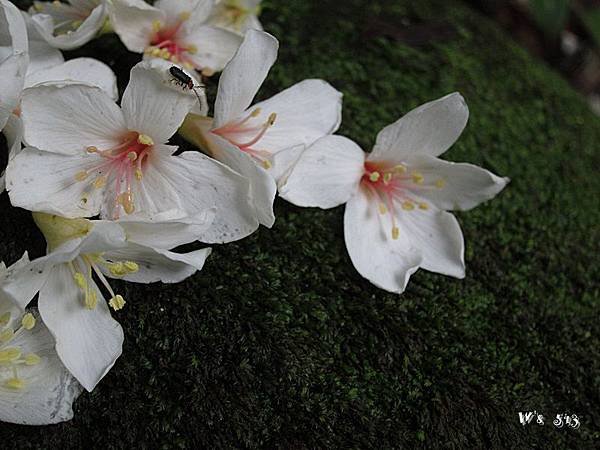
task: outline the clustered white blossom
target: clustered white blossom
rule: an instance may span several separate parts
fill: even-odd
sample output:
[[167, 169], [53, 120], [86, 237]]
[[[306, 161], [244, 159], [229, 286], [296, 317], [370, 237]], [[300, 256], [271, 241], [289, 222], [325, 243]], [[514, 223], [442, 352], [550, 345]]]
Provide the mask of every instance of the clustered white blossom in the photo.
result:
[[[47, 255], [30, 261], [27, 254], [8, 268], [0, 263], [0, 420], [26, 424], [49, 424], [71, 419], [73, 403], [83, 388], [91, 392], [121, 355], [124, 333], [115, 318], [127, 301], [111, 287], [110, 278], [142, 283], [177, 283], [201, 270], [212, 249], [205, 248], [181, 254], [171, 250], [188, 243], [220, 244], [242, 239], [262, 226], [271, 227], [275, 220], [273, 203], [277, 194], [298, 206], [330, 208], [346, 203], [344, 230], [348, 254], [359, 273], [378, 287], [401, 294], [418, 267], [459, 278], [465, 275], [463, 237], [457, 220], [447, 210], [468, 210], [500, 193], [508, 181], [476, 166], [437, 159], [459, 138], [468, 120], [468, 108], [458, 92], [418, 107], [381, 131], [371, 152], [366, 153], [350, 139], [334, 134], [341, 124], [342, 94], [325, 81], [308, 78], [266, 100], [252, 104], [277, 57], [278, 40], [261, 29], [259, 0], [157, 0], [153, 6], [142, 0], [103, 0], [35, 1], [29, 12], [19, 11], [9, 0], [0, 0], [0, 128], [8, 140], [9, 162], [0, 182], [14, 206], [28, 209], [47, 242]], [[93, 58], [76, 58], [65, 62], [60, 50], [71, 50], [114, 30], [128, 50], [142, 54], [144, 59], [131, 69], [129, 83], [119, 103], [115, 75], [109, 67]], [[201, 79], [222, 70], [211, 118]], [[176, 132], [201, 150], [177, 153], [178, 148], [167, 143]]]

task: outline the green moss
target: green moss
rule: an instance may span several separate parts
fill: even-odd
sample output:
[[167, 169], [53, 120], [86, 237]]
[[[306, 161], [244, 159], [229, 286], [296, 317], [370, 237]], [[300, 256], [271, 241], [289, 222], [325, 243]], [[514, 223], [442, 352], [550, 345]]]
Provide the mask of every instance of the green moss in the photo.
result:
[[[2, 425], [0, 435], [13, 448], [121, 448], [226, 447], [337, 448], [597, 448], [600, 437], [600, 323], [598, 319], [599, 160], [600, 122], [562, 79], [515, 45], [493, 25], [458, 2], [418, 1], [270, 1], [264, 6], [263, 25], [281, 40], [280, 57], [259, 95], [263, 99], [306, 77], [325, 78], [344, 93], [344, 120], [340, 132], [369, 149], [378, 130], [417, 105], [456, 90], [464, 95], [472, 112], [469, 126], [445, 158], [479, 164], [513, 180], [498, 198], [470, 212], [458, 214], [466, 239], [467, 278], [456, 280], [422, 271], [414, 275], [404, 296], [379, 291], [355, 272], [344, 248], [341, 208], [326, 211], [297, 208], [278, 200], [276, 225], [240, 242], [216, 248], [204, 271], [179, 285], [119, 286], [129, 302], [117, 315], [126, 330], [124, 354], [94, 392], [79, 399], [73, 422], [41, 429]], [[25, 249], [43, 252], [43, 241], [26, 212], [8, 208], [7, 196], [0, 197], [0, 254], [8, 263], [16, 260]], [[400, 29], [442, 23], [452, 26], [452, 37], [431, 37], [416, 48], [383, 36], [365, 37], [364, 30], [376, 14]], [[126, 52], [115, 37], [106, 36], [71, 55], [99, 55], [118, 72], [121, 90], [127, 84], [128, 69], [139, 57]], [[534, 409], [549, 416], [565, 412], [579, 414], [582, 424], [578, 431], [519, 423], [517, 411]], [[216, 79], [208, 88], [214, 96]]]

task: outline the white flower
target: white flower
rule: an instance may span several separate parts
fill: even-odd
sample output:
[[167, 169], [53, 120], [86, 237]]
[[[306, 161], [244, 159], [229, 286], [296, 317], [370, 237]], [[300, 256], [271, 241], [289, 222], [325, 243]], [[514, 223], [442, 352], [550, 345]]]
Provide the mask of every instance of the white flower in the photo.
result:
[[[81, 392], [81, 387], [60, 361], [54, 349], [55, 342], [48, 330], [39, 317], [36, 311], [22, 312], [7, 298], [0, 294], [0, 421], [31, 425], [45, 425], [69, 420], [73, 417], [72, 404]], [[28, 263], [27, 254], [22, 259], [13, 265], [9, 270], [19, 269]], [[0, 262], [0, 286], [8, 274], [5, 264]]]
[[[12, 48], [13, 53], [17, 52], [21, 60], [15, 67], [10, 57], [0, 62], [0, 128], [6, 137], [9, 151], [9, 162], [20, 151], [23, 134], [22, 125], [20, 118], [20, 102], [22, 89], [43, 83], [68, 82], [81, 82], [100, 87], [108, 93], [111, 97], [116, 99], [118, 95], [115, 75], [110, 68], [103, 63], [91, 58], [75, 58], [65, 63], [61, 52], [49, 46], [40, 36], [33, 25], [31, 18], [24, 13], [19, 12], [9, 3], [5, 11], [4, 4], [0, 4], [0, 11], [5, 14], [5, 19], [11, 24], [8, 28], [11, 42], [6, 42], [8, 48]], [[0, 191], [4, 191], [4, 172], [0, 176]], [[16, 48], [11, 44], [16, 42]]]
[[261, 0], [219, 0], [216, 5], [209, 20], [211, 24], [242, 34], [251, 29], [262, 30], [263, 28], [258, 18], [261, 8]]
[[393, 292], [403, 292], [411, 274], [420, 268], [460, 278], [464, 277], [464, 249], [463, 238], [458, 222], [447, 210], [468, 210], [498, 194], [509, 181], [471, 164], [457, 164], [438, 159], [459, 137], [468, 120], [468, 109], [461, 95], [454, 93], [412, 110], [396, 122], [384, 128], [378, 135], [374, 150], [368, 156], [352, 141], [340, 136], [329, 136], [318, 141], [303, 153], [284, 186], [280, 190], [280, 196], [297, 205], [330, 208], [347, 202], [344, 219], [344, 230], [346, 245], [352, 261], [359, 273], [380, 288]]
[[176, 131], [190, 109], [197, 101], [194, 94], [171, 83], [170, 64], [162, 60], [142, 61], [132, 69], [129, 83], [119, 108], [101, 89], [77, 84], [39, 86], [25, 90], [22, 102], [22, 117], [24, 125], [24, 139], [28, 146], [8, 164], [6, 179], [13, 205], [72, 218], [79, 217], [92, 217], [100, 213], [103, 218], [115, 219], [134, 212], [153, 215], [174, 209], [184, 210], [191, 217], [204, 210], [217, 207], [217, 214], [211, 228], [197, 238], [207, 242], [226, 242], [247, 236], [259, 226], [249, 202], [248, 181], [222, 164], [197, 152], [187, 152], [173, 157], [177, 147], [164, 144]]
[[[172, 220], [168, 223], [130, 222], [122, 226], [116, 222], [69, 219], [34, 212], [34, 219], [45, 236], [48, 246], [48, 254], [10, 272], [0, 287], [0, 292], [8, 296], [23, 308], [39, 293], [38, 307], [43, 320], [56, 340], [56, 350], [62, 362], [85, 388], [91, 391], [112, 366], [121, 353], [123, 338], [122, 327], [110, 316], [109, 305], [116, 311], [126, 305], [123, 296], [115, 294], [105, 277], [112, 277], [140, 283], [162, 282], [173, 283], [183, 280], [202, 268], [210, 252], [208, 248], [184, 254], [177, 254], [161, 248], [161, 244], [190, 242], [185, 237], [187, 224]], [[99, 280], [109, 295], [108, 304], [95, 280]], [[204, 216], [205, 226], [209, 225], [213, 215], [209, 210]], [[183, 232], [184, 237], [172, 234]], [[200, 226], [197, 219], [193, 226]]]
[[108, 7], [112, 25], [126, 47], [132, 52], [143, 53], [147, 56], [165, 59], [189, 69], [195, 69], [208, 76], [223, 69], [240, 45], [241, 38], [238, 34], [208, 24], [207, 22], [214, 6], [214, 0], [158, 0], [152, 7], [142, 0], [112, 0]]
[[322, 80], [312, 79], [302, 81], [266, 100], [251, 106], [252, 101], [277, 57], [278, 42], [273, 36], [261, 31], [249, 30], [235, 56], [227, 65], [220, 78], [215, 106], [214, 119], [189, 115], [180, 131], [184, 137], [205, 150], [212, 156], [250, 179], [256, 208], [262, 225], [271, 226], [274, 220], [272, 206], [276, 191], [275, 180], [280, 180], [303, 148], [320, 138], [337, 130], [341, 121], [341, 93]]
[[68, 0], [68, 3], [57, 1], [46, 2], [36, 1], [30, 11], [35, 26], [40, 34], [51, 46], [64, 50], [70, 50], [80, 47], [94, 38], [101, 30], [107, 19], [106, 2], [102, 0]]

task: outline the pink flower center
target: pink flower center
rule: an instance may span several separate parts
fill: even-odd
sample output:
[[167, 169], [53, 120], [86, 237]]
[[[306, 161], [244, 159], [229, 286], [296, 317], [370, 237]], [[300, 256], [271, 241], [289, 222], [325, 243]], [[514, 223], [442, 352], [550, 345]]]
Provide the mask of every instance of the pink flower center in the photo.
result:
[[267, 169], [271, 167], [271, 154], [268, 150], [256, 148], [256, 146], [276, 120], [276, 113], [271, 113], [265, 121], [257, 124], [255, 119], [261, 114], [260, 108], [256, 108], [244, 118], [230, 122], [219, 128], [211, 130], [213, 133], [222, 137], [237, 147], [242, 151], [248, 154], [261, 163]]
[[189, 55], [197, 53], [197, 49], [195, 45], [186, 43], [180, 32], [183, 25], [190, 15], [189, 13], [182, 13], [177, 21], [170, 25], [164, 25], [159, 21], [153, 22], [153, 34], [150, 40], [150, 45], [144, 51], [151, 56], [161, 58], [182, 65], [188, 69], [196, 69], [201, 70], [202, 68], [195, 65]]
[[[105, 187], [109, 179], [114, 182], [114, 219], [118, 219], [121, 209], [127, 214], [133, 213], [135, 209], [132, 191], [132, 183], [134, 178], [138, 181], [142, 180], [145, 163], [154, 143], [149, 136], [134, 131], [130, 131], [124, 135], [119, 144], [111, 148], [101, 150], [94, 146], [88, 146], [85, 152], [98, 155], [101, 159], [99, 163], [88, 169], [77, 173], [75, 177], [77, 181], [83, 182], [91, 176], [96, 175], [91, 184], [91, 188], [100, 189]], [[83, 202], [87, 201], [84, 196]]]
[[392, 225], [391, 235], [394, 240], [399, 238], [399, 229], [396, 222], [396, 215], [402, 210], [408, 212], [420, 209], [425, 210], [429, 209], [429, 205], [418, 197], [419, 192], [434, 189], [442, 189], [445, 183], [443, 179], [439, 179], [434, 182], [429, 181], [418, 171], [411, 171], [403, 164], [394, 165], [383, 162], [364, 162], [364, 173], [361, 180], [361, 186], [373, 200], [377, 201], [380, 214], [390, 214]]

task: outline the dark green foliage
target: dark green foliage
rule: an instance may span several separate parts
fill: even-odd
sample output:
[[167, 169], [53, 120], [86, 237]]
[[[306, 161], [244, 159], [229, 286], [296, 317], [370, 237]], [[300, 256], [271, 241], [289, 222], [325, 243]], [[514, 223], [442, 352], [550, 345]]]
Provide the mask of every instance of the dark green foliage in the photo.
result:
[[[73, 422], [41, 429], [0, 424], [3, 448], [195, 448], [199, 447], [535, 449], [598, 448], [600, 440], [600, 323], [598, 311], [599, 163], [600, 122], [562, 79], [517, 47], [493, 25], [457, 2], [271, 0], [264, 6], [264, 27], [281, 40], [280, 57], [259, 95], [262, 99], [307, 77], [325, 78], [344, 93], [344, 121], [340, 131], [369, 150], [379, 129], [417, 105], [456, 90], [464, 94], [472, 114], [466, 131], [444, 158], [481, 165], [513, 180], [498, 198], [470, 212], [458, 214], [466, 240], [467, 278], [461, 281], [419, 270], [402, 297], [379, 290], [355, 273], [345, 250], [342, 226], [343, 207], [326, 211], [296, 208], [278, 199], [276, 225], [240, 242], [215, 248], [204, 271], [179, 285], [118, 285], [128, 302], [124, 310], [115, 314], [127, 333], [122, 357], [94, 392], [80, 397]], [[7, 195], [0, 196], [0, 256], [11, 264], [27, 248], [40, 255], [44, 244], [26, 212], [9, 208]], [[139, 58], [125, 51], [116, 37], [105, 36], [73, 54], [100, 56], [118, 72], [121, 89], [126, 85], [129, 68]], [[376, 16], [399, 30], [453, 28], [443, 39], [432, 32], [415, 48], [386, 35], [362, 34]], [[582, 422], [580, 430], [555, 429], [549, 416], [565, 412], [578, 414]], [[534, 409], [547, 415], [547, 425], [520, 426], [517, 411]], [[209, 92], [214, 95], [216, 80], [210, 80]]]

